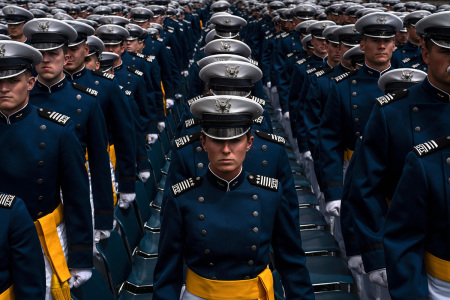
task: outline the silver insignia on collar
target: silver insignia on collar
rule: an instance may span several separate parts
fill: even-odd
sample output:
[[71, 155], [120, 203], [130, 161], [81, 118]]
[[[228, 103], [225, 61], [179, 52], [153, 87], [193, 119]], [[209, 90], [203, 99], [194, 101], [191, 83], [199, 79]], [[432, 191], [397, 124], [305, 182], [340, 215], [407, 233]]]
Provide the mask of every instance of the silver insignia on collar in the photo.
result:
[[232, 67], [226, 66], [225, 75], [230, 78], [236, 78], [239, 72], [239, 67], [241, 66]]
[[0, 57], [4, 57], [5, 56], [6, 48], [5, 50], [5, 45], [3, 44], [1, 45], [0, 46]]
[[42, 31], [43, 32], [47, 32], [49, 29], [49, 21], [45, 22], [38, 22], [38, 30]]
[[387, 21], [387, 16], [377, 16], [376, 22], [379, 24], [385, 24]]
[[230, 107], [231, 109], [230, 99], [226, 101], [225, 100], [221, 101], [222, 100], [215, 100], [215, 109], [217, 112], [224, 113], [229, 113]]
[[229, 43], [225, 43], [221, 42], [221, 47], [220, 45], [221, 50], [228, 51], [230, 51], [231, 47], [231, 44]]
[[409, 71], [402, 71], [401, 79], [407, 81], [411, 81], [413, 77], [413, 71], [407, 72]]

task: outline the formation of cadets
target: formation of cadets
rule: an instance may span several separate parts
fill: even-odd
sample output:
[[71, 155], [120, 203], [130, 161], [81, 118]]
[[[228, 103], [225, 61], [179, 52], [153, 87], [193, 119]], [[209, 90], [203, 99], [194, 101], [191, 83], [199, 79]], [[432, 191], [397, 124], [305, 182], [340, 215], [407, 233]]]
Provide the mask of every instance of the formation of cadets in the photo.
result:
[[[182, 300], [269, 299], [450, 299], [450, 4], [435, 5], [415, 1], [385, 0], [374, 1], [290, 0], [279, 1], [231, 0], [184, 0], [60, 1], [18, 0], [0, 2], [0, 184], [1, 252], [4, 258], [0, 266], [0, 299], [153, 299]], [[137, 229], [126, 224], [131, 217], [137, 225]], [[126, 246], [121, 253], [116, 240]]]

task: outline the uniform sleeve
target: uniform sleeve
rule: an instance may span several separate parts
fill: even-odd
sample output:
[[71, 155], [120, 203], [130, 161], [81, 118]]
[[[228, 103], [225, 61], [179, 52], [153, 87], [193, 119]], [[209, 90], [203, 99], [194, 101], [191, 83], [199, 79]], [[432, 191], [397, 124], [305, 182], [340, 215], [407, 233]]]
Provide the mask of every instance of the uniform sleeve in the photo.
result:
[[[283, 286], [286, 293], [286, 299], [314, 299], [314, 294], [310, 279], [308, 270], [306, 268], [306, 259], [305, 254], [301, 246], [301, 238], [298, 224], [292, 216], [292, 212], [288, 201], [283, 195], [281, 184], [279, 188], [277, 209], [275, 217], [275, 221], [272, 238], [272, 245], [274, 252], [275, 264], [277, 269], [281, 276]], [[297, 220], [298, 218], [298, 207], [297, 210]]]
[[140, 117], [139, 110], [137, 102], [133, 98], [129, 98], [130, 103], [130, 107], [133, 115], [134, 129], [136, 140], [136, 154], [135, 154], [137, 170], [140, 171], [145, 171], [150, 170], [150, 163], [148, 159], [146, 145], [146, 137]]
[[154, 273], [154, 287], [153, 300], [170, 300], [179, 299], [183, 282], [183, 261], [184, 233], [183, 224], [180, 209], [175, 198], [170, 195], [164, 209], [165, 212], [162, 217], [161, 226], [161, 230], [159, 244], [158, 258]]
[[366, 272], [380, 269], [385, 267], [385, 263], [381, 228], [384, 228], [385, 218], [388, 208], [383, 186], [383, 179], [387, 171], [387, 166], [389, 162], [389, 157], [388, 152], [389, 142], [385, 117], [383, 111], [376, 104], [367, 123], [364, 135], [355, 162], [355, 166], [353, 172], [352, 186], [349, 197], [349, 201], [350, 207], [354, 220], [355, 231], [360, 248]]
[[[298, 144], [300, 153], [308, 152], [308, 147], [307, 143], [305, 123], [304, 119], [305, 117], [304, 109], [305, 103], [305, 97], [308, 91], [310, 84], [310, 77], [306, 75], [303, 70], [300, 75], [302, 75], [301, 77], [291, 81], [291, 86], [289, 96], [289, 103], [297, 103], [293, 110], [297, 113], [297, 117], [294, 123], [296, 127], [292, 130], [294, 135], [297, 139]], [[300, 90], [297, 88], [300, 87]]]
[[43, 256], [39, 240], [35, 226], [24, 204], [21, 199], [16, 199], [11, 212], [11, 217], [9, 225], [9, 238], [10, 256], [12, 278], [14, 285], [14, 290], [16, 299], [30, 299], [41, 300], [45, 298], [45, 269]]
[[[151, 108], [155, 109], [155, 92], [152, 85], [150, 69], [149, 68], [149, 64], [145, 61], [142, 67], [144, 75], [138, 79], [138, 84], [136, 85], [136, 89], [134, 97], [139, 109], [139, 112], [142, 123], [144, 133], [146, 134], [149, 132], [151, 119], [152, 119], [151, 112]], [[156, 113], [156, 111], [153, 112]]]
[[281, 108], [283, 113], [290, 111], [291, 113], [291, 103], [289, 103], [289, 94], [291, 82], [295, 80], [298, 85], [297, 65], [291, 60], [293, 59], [286, 58], [283, 66], [280, 71], [278, 75], [278, 85], [277, 87], [279, 96], [279, 100]]
[[307, 143], [309, 149], [313, 154], [318, 133], [318, 129], [320, 124], [320, 113], [322, 110], [320, 98], [321, 94], [321, 90], [318, 83], [318, 79], [313, 77], [311, 81], [311, 86], [308, 90], [305, 101], [304, 108], [304, 118]]
[[422, 162], [412, 151], [407, 157], [403, 174], [399, 182], [386, 218], [386, 224], [384, 238], [385, 253], [388, 279], [389, 281], [389, 291], [393, 300], [408, 299], [424, 299], [428, 297], [428, 280], [426, 270], [423, 262], [424, 250], [424, 245], [427, 231], [428, 217], [428, 202], [432, 201], [427, 193], [429, 189], [425, 172]]
[[87, 131], [88, 136], [87, 147], [89, 162], [89, 169], [91, 176], [91, 182], [94, 206], [95, 224], [95, 229], [102, 230], [108, 230], [112, 229], [113, 217], [113, 207], [114, 203], [111, 180], [109, 155], [107, 151], [108, 139], [106, 126], [103, 114], [99, 106], [96, 102], [93, 102], [92, 109], [91, 109]]
[[343, 186], [343, 162], [344, 148], [342, 144], [343, 138], [343, 131], [342, 108], [339, 90], [336, 84], [332, 83], [329, 95], [322, 118], [320, 128], [320, 135], [318, 139], [319, 145], [319, 154], [320, 176], [322, 183], [322, 188], [324, 192], [325, 200], [329, 201], [341, 199]]
[[63, 197], [64, 209], [64, 220], [66, 227], [68, 247], [68, 268], [93, 268], [93, 263], [92, 249], [93, 245], [93, 233], [91, 209], [88, 178], [85, 166], [85, 159], [81, 150], [81, 146], [75, 134], [73, 123], [71, 122], [64, 127], [60, 143], [60, 153], [59, 172], [59, 178]]

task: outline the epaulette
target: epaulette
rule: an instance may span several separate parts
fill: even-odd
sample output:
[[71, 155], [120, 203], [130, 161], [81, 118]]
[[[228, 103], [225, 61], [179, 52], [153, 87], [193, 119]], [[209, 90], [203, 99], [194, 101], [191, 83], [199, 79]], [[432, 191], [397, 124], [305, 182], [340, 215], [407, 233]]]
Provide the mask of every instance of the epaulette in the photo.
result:
[[188, 135], [184, 136], [174, 140], [175, 145], [177, 149], [179, 149], [198, 140], [199, 139], [201, 135], [201, 131], [198, 131], [198, 132]]
[[201, 120], [198, 118], [193, 118], [185, 120], [185, 128], [188, 129], [197, 125], [199, 125]]
[[263, 107], [265, 107], [265, 102], [266, 104], [265, 100], [262, 99], [254, 96], [253, 95], [250, 99], [255, 102], [256, 102], [262, 106]]
[[265, 32], [266, 35], [270, 33], [272, 31], [268, 30], [266, 31]]
[[306, 70], [306, 74], [309, 75], [318, 71], [319, 71], [323, 70], [323, 66], [318, 66], [320, 67], [316, 67]]
[[171, 47], [170, 46], [166, 46], [166, 49], [171, 50]]
[[147, 57], [143, 54], [134, 52], [130, 52], [130, 54], [133, 54], [131, 55], [144, 59]]
[[72, 82], [72, 86], [76, 89], [89, 95], [95, 97], [98, 95], [98, 91], [84, 86], [74, 82]]
[[298, 65], [302, 65], [303, 64], [311, 59], [311, 56], [304, 58], [296, 62]]
[[409, 67], [415, 69], [416, 69], [421, 66], [425, 64], [425, 62], [423, 61], [421, 62], [419, 62], [414, 64]]
[[266, 35], [265, 39], [269, 39], [273, 37], [273, 34], [271, 34], [267, 36]]
[[351, 77], [357, 73], [357, 70], [351, 70], [353, 71], [346, 72], [340, 75], [335, 77], [334, 80], [337, 83], [341, 82], [346, 79], [350, 77]]
[[257, 66], [258, 66], [258, 62], [252, 59], [249, 59], [249, 62], [254, 65]]
[[413, 150], [418, 157], [422, 157], [437, 151], [443, 148], [450, 146], [450, 136], [443, 136], [433, 140], [417, 145], [413, 147]]
[[124, 92], [126, 96], [131, 96], [132, 92], [133, 91], [127, 90], [124, 91]]
[[181, 20], [188, 24], [191, 24], [191, 22], [185, 19]]
[[418, 59], [418, 56], [416, 55], [409, 57], [403, 59], [402, 62], [402, 63], [406, 64], [407, 63], [415, 60]]
[[278, 179], [272, 178], [265, 176], [253, 174], [249, 174], [247, 178], [249, 182], [253, 185], [257, 186], [273, 191], [277, 191], [278, 189]]
[[403, 98], [408, 95], [409, 91], [406, 89], [402, 89], [404, 90], [399, 90], [392, 93], [389, 93], [383, 96], [376, 98], [376, 100], [379, 106], [382, 107], [386, 106], [386, 105], [402, 98]]
[[202, 96], [204, 95], [200, 95], [198, 96], [197, 96], [187, 101], [187, 103], [189, 107], [196, 101], [204, 97]]
[[174, 197], [176, 197], [200, 185], [202, 181], [202, 177], [196, 177], [194, 178], [189, 178], [173, 185], [171, 187]]
[[65, 115], [49, 110], [45, 108], [39, 108], [38, 110], [38, 114], [42, 117], [60, 125], [64, 126], [68, 123], [71, 118]]
[[182, 33], [184, 30], [183, 28], [179, 28], [179, 29]]
[[113, 74], [105, 73], [104, 73], [100, 71], [96, 70], [97, 71], [92, 71], [93, 74], [97, 76], [105, 78], [112, 81], [115, 77]]
[[319, 71], [315, 72], [315, 76], [318, 78], [319, 78], [327, 74], [328, 74], [333, 71], [333, 68], [328, 68], [324, 70], [323, 69]]
[[291, 34], [289, 33], [282, 33], [281, 36], [283, 38], [285, 38], [289, 36]]
[[154, 55], [150, 55], [146, 57], [146, 61], [149, 62], [154, 62], [152, 61], [156, 58], [155, 57]]
[[259, 118], [253, 120], [253, 124], [260, 125], [262, 125], [264, 120], [264, 116], [262, 116], [258, 117]]
[[288, 54], [287, 55], [288, 58], [292, 57], [292, 56], [297, 54], [300, 52], [297, 50], [294, 51]]
[[199, 51], [203, 51], [205, 49], [205, 45], [204, 47], [199, 48]]
[[162, 42], [165, 40], [161, 38], [157, 38], [157, 41]]
[[172, 34], [174, 31], [173, 29], [169, 29], [166, 31]]
[[5, 194], [0, 194], [0, 207], [7, 208], [11, 208], [13, 205], [16, 199], [16, 197], [15, 195]]
[[277, 39], [281, 37], [281, 34], [277, 34], [276, 37]]
[[143, 72], [135, 69], [136, 68], [134, 68], [130, 66], [128, 66], [127, 69], [129, 71], [132, 73], [136, 74], [136, 75], [141, 77], [143, 76]]
[[259, 137], [264, 139], [267, 140], [272, 141], [281, 145], [285, 145], [286, 142], [284, 137], [283, 139], [283, 137], [268, 133], [257, 130], [255, 130], [255, 132]]
[[169, 30], [174, 30], [174, 27], [166, 25], [165, 27]]
[[206, 33], [207, 33], [212, 29], [208, 28], [203, 31]]

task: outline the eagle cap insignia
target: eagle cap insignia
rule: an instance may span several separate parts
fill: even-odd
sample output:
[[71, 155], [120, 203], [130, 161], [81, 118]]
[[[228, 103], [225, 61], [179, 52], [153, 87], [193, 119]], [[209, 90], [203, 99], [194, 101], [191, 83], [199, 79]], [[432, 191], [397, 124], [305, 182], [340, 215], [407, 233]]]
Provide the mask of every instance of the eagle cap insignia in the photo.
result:
[[352, 30], [353, 33], [357, 33], [357, 31], [355, 27], [353, 27]]
[[228, 25], [232, 22], [231, 21], [230, 19], [224, 19], [224, 24]]
[[403, 80], [407, 81], [411, 81], [413, 77], [413, 71], [407, 72], [409, 71], [402, 71], [401, 78]]
[[16, 12], [16, 11], [14, 7], [10, 7], [9, 10], [9, 14], [15, 14]]
[[125, 29], [130, 30], [132, 29], [132, 26], [130, 24], [126, 24], [128, 25], [125, 25]]
[[0, 57], [4, 57], [5, 55], [6, 50], [5, 48], [5, 44], [1, 44], [3, 45], [0, 45]]
[[142, 14], [143, 12], [143, 10], [142, 9], [138, 9], [137, 12], [138, 14]]
[[229, 43], [225, 43], [221, 42], [221, 47], [220, 45], [221, 50], [228, 51], [230, 51], [231, 47], [231, 44]]
[[241, 66], [232, 67], [226, 66], [225, 75], [230, 78], [236, 78], [239, 73], [239, 67]]
[[387, 16], [379, 16], [381, 15], [377, 16], [376, 23], [379, 24], [386, 24], [387, 20]]
[[109, 26], [107, 26], [106, 31], [109, 33], [113, 33], [114, 32], [114, 28]]
[[49, 29], [49, 21], [45, 22], [38, 22], [38, 29], [43, 32], [47, 32]]
[[322, 25], [322, 28], [326, 28], [327, 26], [326, 22], [325, 24], [324, 22]]
[[215, 103], [215, 109], [217, 112], [224, 113], [229, 113], [231, 107], [230, 100], [231, 99], [225, 100], [217, 100], [216, 98]]
[[107, 23], [112, 24], [114, 22], [113, 18], [107, 18]]

